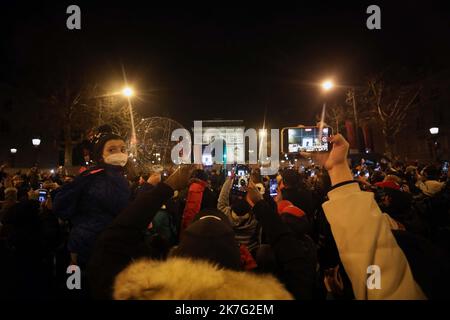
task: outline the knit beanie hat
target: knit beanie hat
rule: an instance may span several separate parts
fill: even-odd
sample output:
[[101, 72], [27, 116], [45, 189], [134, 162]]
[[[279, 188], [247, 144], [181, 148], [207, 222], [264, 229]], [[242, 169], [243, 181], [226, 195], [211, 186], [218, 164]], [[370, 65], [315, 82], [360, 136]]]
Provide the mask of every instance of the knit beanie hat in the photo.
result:
[[105, 134], [101, 135], [95, 143], [94, 147], [93, 158], [96, 162], [101, 162], [103, 159], [103, 150], [106, 143], [111, 140], [124, 140], [123, 138], [116, 134], [110, 133]]
[[216, 210], [211, 209], [202, 212], [195, 218], [193, 223], [182, 233], [180, 244], [170, 253], [175, 256], [187, 257], [206, 260], [215, 263], [224, 268], [235, 270], [241, 270], [240, 252], [238, 244], [235, 239], [235, 234], [226, 216]]

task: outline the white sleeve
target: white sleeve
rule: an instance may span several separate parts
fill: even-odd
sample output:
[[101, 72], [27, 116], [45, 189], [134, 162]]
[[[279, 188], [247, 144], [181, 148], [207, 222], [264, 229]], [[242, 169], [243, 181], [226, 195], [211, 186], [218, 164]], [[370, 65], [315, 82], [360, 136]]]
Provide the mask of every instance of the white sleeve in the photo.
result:
[[[407, 260], [403, 252], [397, 243], [390, 229], [388, 222], [383, 216], [374, 198], [373, 193], [361, 191], [357, 183], [352, 183], [337, 188], [329, 192], [329, 200], [323, 204], [323, 208], [331, 227], [332, 233], [336, 242], [341, 260], [350, 279], [356, 299], [426, 299], [426, 297], [414, 279]], [[369, 266], [378, 266], [380, 271], [381, 289], [368, 289], [367, 280], [370, 275], [367, 270]]]

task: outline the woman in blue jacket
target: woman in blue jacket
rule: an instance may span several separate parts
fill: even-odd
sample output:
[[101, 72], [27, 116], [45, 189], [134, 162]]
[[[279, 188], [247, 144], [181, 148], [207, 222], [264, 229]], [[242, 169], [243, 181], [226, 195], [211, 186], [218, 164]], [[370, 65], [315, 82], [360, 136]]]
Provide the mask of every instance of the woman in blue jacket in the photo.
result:
[[126, 164], [128, 159], [125, 141], [119, 136], [111, 133], [107, 133], [100, 137], [94, 146], [94, 156], [98, 165], [85, 171], [71, 183], [64, 186], [54, 194], [54, 211], [61, 219], [70, 221], [72, 226], [68, 241], [68, 249], [71, 255], [71, 263], [84, 267], [88, 261], [93, 246], [97, 237], [128, 204], [130, 197], [130, 190], [128, 182], [124, 176], [123, 168]]

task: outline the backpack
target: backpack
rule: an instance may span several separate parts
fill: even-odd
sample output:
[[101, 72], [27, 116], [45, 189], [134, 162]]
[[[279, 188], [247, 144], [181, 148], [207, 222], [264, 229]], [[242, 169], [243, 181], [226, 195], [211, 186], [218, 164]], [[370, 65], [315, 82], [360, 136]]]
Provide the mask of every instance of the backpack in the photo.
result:
[[176, 219], [173, 214], [164, 208], [159, 210], [148, 227], [145, 233], [145, 242], [146, 246], [150, 249], [150, 254], [152, 258], [157, 259], [165, 259], [169, 252], [170, 248], [176, 245], [178, 241], [178, 228], [177, 224]]
[[160, 209], [157, 213], [149, 226], [147, 233], [148, 236], [152, 237], [156, 235], [159, 235], [166, 239], [171, 246], [175, 245], [178, 233], [178, 229], [174, 218], [172, 214], [165, 209]]

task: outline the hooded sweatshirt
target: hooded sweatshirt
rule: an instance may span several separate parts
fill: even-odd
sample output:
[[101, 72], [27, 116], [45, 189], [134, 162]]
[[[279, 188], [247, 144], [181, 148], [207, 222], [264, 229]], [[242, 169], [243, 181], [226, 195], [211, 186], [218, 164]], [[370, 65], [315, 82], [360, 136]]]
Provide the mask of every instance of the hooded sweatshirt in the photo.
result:
[[235, 234], [236, 241], [241, 244], [246, 245], [251, 252], [254, 249], [258, 246], [256, 239], [257, 221], [251, 211], [243, 215], [239, 215], [233, 211], [230, 205], [229, 197], [232, 186], [232, 179], [227, 179], [224, 184], [220, 193], [217, 208], [225, 214], [228, 218], [234, 230]]

